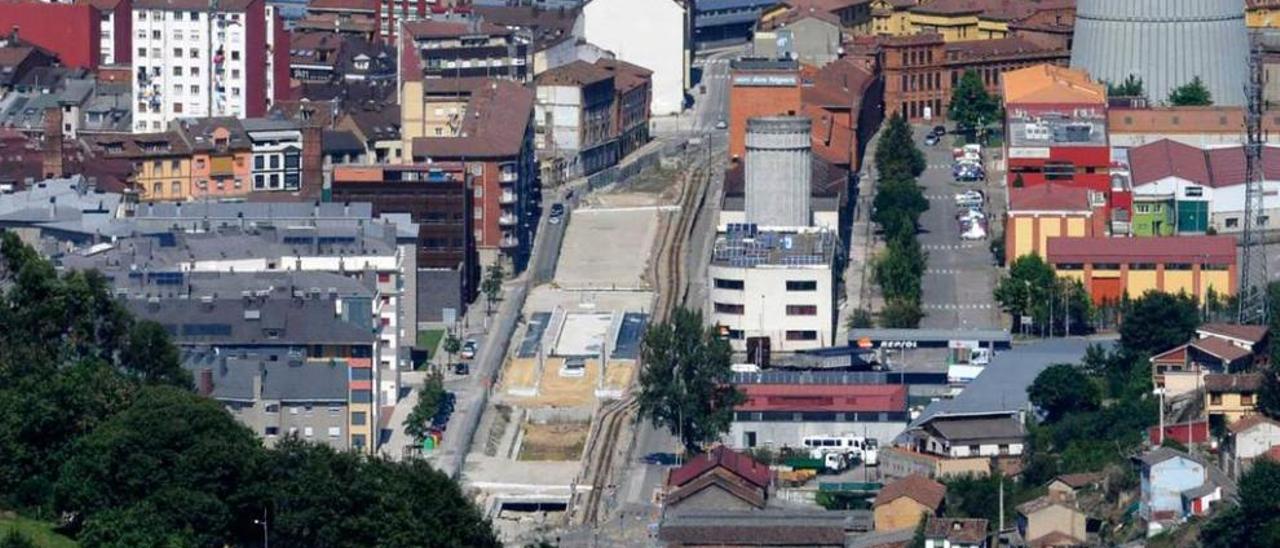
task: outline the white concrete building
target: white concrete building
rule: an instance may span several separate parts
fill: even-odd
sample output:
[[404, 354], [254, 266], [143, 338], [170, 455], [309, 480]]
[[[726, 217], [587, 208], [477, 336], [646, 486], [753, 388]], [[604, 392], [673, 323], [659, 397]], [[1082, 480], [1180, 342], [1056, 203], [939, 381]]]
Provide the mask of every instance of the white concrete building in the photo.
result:
[[301, 157], [303, 146], [303, 139], [301, 127], [292, 121], [255, 118], [244, 120], [242, 124], [251, 143], [253, 176], [252, 187], [254, 191], [271, 190], [297, 191], [301, 185]]
[[615, 58], [652, 70], [652, 115], [675, 115], [683, 110], [685, 90], [689, 87], [689, 69], [691, 61], [691, 12], [682, 0], [591, 0], [583, 6], [583, 28], [586, 41], [614, 53]]
[[137, 0], [132, 9], [134, 83], [133, 120], [135, 132], [160, 131], [173, 119], [185, 117], [228, 116], [244, 118], [263, 116], [279, 88], [288, 85], [273, 72], [287, 68], [284, 55], [287, 51], [274, 45], [287, 42], [276, 9], [266, 9], [265, 0], [179, 0]]
[[[1147, 213], [1152, 203], [1163, 203], [1177, 233], [1201, 233], [1212, 227], [1216, 232], [1238, 232], [1242, 230], [1245, 205], [1245, 155], [1241, 146], [1202, 148], [1171, 140], [1162, 140], [1128, 150], [1128, 156], [1136, 219]], [[1266, 230], [1280, 226], [1280, 201], [1271, 198], [1280, 195], [1280, 146], [1266, 146], [1263, 151], [1264, 213], [1258, 224]]]
[[739, 351], [746, 350], [748, 338], [767, 337], [770, 350], [788, 352], [834, 345], [835, 327], [835, 273], [833, 267], [839, 239], [835, 232], [824, 229], [808, 229], [791, 232], [756, 232], [749, 226], [734, 226], [717, 238], [709, 268], [710, 321], [726, 332], [733, 348]]

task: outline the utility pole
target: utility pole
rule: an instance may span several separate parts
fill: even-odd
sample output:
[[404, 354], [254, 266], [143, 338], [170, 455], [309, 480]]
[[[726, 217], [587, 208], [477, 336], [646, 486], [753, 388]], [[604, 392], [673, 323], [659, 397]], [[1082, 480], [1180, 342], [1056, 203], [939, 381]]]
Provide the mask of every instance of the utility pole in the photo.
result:
[[1239, 287], [1239, 304], [1238, 319], [1241, 324], [1266, 325], [1268, 317], [1267, 286], [1268, 282], [1266, 253], [1260, 228], [1256, 225], [1263, 216], [1263, 189], [1262, 154], [1264, 143], [1261, 126], [1263, 113], [1261, 50], [1256, 44], [1249, 58], [1250, 77], [1245, 87], [1246, 105], [1246, 197], [1242, 243], [1243, 248]]

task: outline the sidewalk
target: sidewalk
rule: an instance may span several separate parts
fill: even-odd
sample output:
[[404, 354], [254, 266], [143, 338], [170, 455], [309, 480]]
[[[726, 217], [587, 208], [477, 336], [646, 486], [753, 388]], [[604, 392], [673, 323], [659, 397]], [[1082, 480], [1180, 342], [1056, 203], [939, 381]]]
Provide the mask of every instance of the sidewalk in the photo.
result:
[[848, 251], [849, 255], [843, 280], [845, 288], [844, 303], [838, 311], [836, 343], [847, 340], [848, 328], [848, 319], [853, 311], [862, 308], [875, 311], [880, 304], [872, 278], [871, 264], [879, 247], [870, 218], [875, 194], [876, 174], [873, 159], [880, 135], [878, 131], [868, 144], [863, 161], [863, 178], [858, 181], [858, 196], [853, 211], [853, 221]]

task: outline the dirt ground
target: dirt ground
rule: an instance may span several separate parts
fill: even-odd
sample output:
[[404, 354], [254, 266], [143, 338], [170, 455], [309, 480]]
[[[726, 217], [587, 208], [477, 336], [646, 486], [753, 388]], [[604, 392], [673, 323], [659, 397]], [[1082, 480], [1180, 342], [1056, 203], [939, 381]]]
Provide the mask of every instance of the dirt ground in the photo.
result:
[[[568, 377], [560, 375], [565, 359], [557, 357], [546, 358], [540, 384], [536, 382], [537, 392], [532, 396], [521, 396], [520, 392], [534, 388], [537, 375], [537, 360], [516, 358], [509, 361], [503, 374], [502, 389], [512, 401], [526, 407], [546, 406], [555, 407], [573, 407], [593, 404], [595, 400], [595, 391], [598, 386], [599, 360], [587, 360], [584, 375], [579, 377]], [[608, 390], [623, 390], [630, 381], [635, 365], [633, 360], [610, 361], [606, 374], [604, 388]]]
[[527, 423], [523, 426], [524, 430], [518, 460], [529, 461], [575, 461], [580, 458], [590, 429], [590, 422], [570, 422], [568, 423], [541, 424]]

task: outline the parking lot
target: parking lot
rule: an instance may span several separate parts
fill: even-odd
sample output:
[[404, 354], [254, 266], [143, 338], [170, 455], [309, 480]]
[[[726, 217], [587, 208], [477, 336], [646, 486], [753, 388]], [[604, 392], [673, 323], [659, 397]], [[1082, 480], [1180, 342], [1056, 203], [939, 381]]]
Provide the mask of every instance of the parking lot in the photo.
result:
[[[931, 206], [921, 217], [921, 232], [919, 239], [928, 256], [928, 266], [922, 282], [922, 301], [926, 315], [920, 327], [970, 329], [1000, 327], [1001, 320], [998, 308], [994, 304], [992, 294], [997, 278], [997, 270], [989, 250], [991, 238], [1002, 236], [1000, 227], [1004, 212], [1005, 190], [1001, 182], [1004, 173], [987, 169], [984, 180], [965, 182], [955, 180], [954, 135], [947, 134], [937, 144], [930, 146], [923, 144], [932, 125], [916, 127], [917, 142], [926, 155], [927, 169], [918, 179]], [[965, 224], [960, 214], [969, 215], [970, 203], [963, 207], [957, 204], [957, 194], [973, 190], [983, 193], [982, 220], [971, 219], [971, 224]], [[984, 151], [983, 158], [989, 167], [993, 151]], [[972, 224], [988, 224], [980, 231], [973, 229]]]

